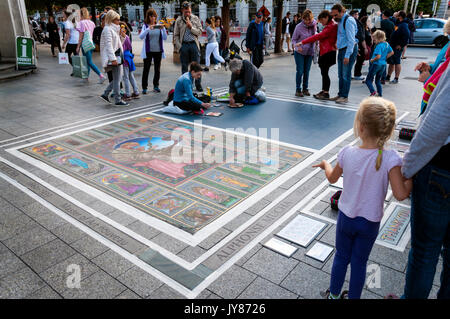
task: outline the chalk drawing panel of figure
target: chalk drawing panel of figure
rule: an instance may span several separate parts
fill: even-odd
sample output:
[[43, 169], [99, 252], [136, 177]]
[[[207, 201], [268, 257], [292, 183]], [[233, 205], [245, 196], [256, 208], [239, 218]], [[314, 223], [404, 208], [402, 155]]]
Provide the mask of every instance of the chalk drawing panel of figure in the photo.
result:
[[118, 171], [114, 171], [98, 178], [97, 181], [102, 185], [108, 188], [128, 196], [128, 197], [132, 197], [146, 190], [152, 186], [150, 183], [145, 183], [138, 179]]
[[218, 171], [214, 170], [206, 173], [200, 176], [202, 177], [215, 182], [222, 185], [243, 191], [248, 192], [252, 192], [259, 188], [260, 186], [240, 178], [234, 177], [234, 176]]
[[214, 204], [218, 204], [226, 208], [228, 208], [233, 205], [241, 199], [236, 197], [208, 186], [195, 182], [189, 182], [177, 188], [202, 200], [214, 203]]
[[61, 144], [70, 148], [75, 149], [82, 146], [87, 144], [89, 142], [79, 139], [78, 139], [72, 136], [67, 136], [69, 137], [66, 137], [55, 140], [56, 143]]
[[156, 210], [170, 217], [171, 217], [193, 203], [194, 202], [190, 200], [177, 194], [172, 193], [168, 193], [160, 197], [145, 205]]
[[30, 152], [39, 155], [43, 157], [49, 157], [56, 154], [66, 151], [63, 147], [57, 145], [52, 143], [47, 143], [45, 144], [38, 145], [27, 149], [29, 153]]
[[265, 181], [267, 181], [273, 179], [276, 175], [276, 173], [268, 173], [261, 170], [260, 168], [261, 167], [248, 165], [247, 163], [228, 163], [221, 166], [226, 169], [227, 169], [236, 173], [247, 175], [251, 177], [261, 179]]
[[77, 173], [86, 177], [92, 176], [100, 173], [109, 169], [110, 167], [82, 156], [74, 153], [71, 153], [67, 155], [58, 156], [55, 158], [53, 158], [53, 162], [59, 166], [63, 167], [72, 172]]
[[115, 162], [111, 154], [114, 149], [114, 146], [122, 142], [130, 139], [142, 137], [142, 135], [135, 133], [128, 133], [130, 134], [125, 134], [102, 140], [80, 148], [79, 150], [85, 153], [93, 156], [100, 157], [109, 161]]
[[103, 139], [111, 137], [110, 136], [99, 134], [101, 133], [96, 133], [90, 130], [88, 131], [86, 131], [78, 133], [74, 136], [80, 137], [78, 138], [86, 139], [93, 142]]
[[183, 223], [188, 225], [192, 228], [192, 232], [196, 232], [199, 228], [203, 227], [211, 221], [218, 217], [219, 212], [208, 207], [201, 205], [197, 204], [185, 210], [179, 214], [174, 217], [177, 220]]
[[145, 126], [149, 126], [162, 121], [162, 120], [153, 116], [141, 116], [131, 120], [134, 121], [141, 125]]
[[147, 192], [144, 193], [135, 198], [136, 201], [141, 203], [144, 204], [148, 203], [149, 202], [155, 198], [167, 192], [169, 190], [164, 188], [158, 187], [154, 187], [156, 188], [153, 188]]

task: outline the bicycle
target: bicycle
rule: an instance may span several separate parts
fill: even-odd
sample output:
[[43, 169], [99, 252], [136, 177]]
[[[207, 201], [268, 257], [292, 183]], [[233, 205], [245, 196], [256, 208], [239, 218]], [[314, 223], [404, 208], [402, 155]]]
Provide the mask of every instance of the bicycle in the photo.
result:
[[244, 38], [241, 43], [241, 51], [243, 52], [247, 52], [246, 39]]

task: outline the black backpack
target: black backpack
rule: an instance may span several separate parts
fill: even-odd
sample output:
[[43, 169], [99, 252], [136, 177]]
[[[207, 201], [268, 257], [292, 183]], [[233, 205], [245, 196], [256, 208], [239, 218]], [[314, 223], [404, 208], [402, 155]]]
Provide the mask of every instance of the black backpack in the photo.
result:
[[[363, 27], [361, 23], [357, 20], [355, 19], [357, 26], [357, 32], [355, 38], [358, 39], [358, 43], [362, 43], [365, 39]], [[349, 17], [349, 15], [347, 15], [344, 20], [343, 23], [344, 23], [343, 27], [345, 31], [345, 29], [347, 20]]]

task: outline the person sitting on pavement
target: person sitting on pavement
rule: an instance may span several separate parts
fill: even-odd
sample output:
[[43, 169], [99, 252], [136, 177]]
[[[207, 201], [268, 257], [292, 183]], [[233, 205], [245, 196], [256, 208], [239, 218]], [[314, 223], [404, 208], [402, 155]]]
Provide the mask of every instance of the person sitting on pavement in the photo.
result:
[[241, 102], [245, 104], [256, 104], [265, 100], [265, 93], [261, 90], [263, 83], [263, 77], [257, 68], [249, 60], [242, 60], [235, 58], [230, 61], [230, 70], [232, 73], [229, 88], [230, 97], [229, 106], [233, 108], [244, 106]]
[[202, 73], [202, 68], [199, 63], [194, 61], [190, 63], [189, 67], [189, 71], [183, 74], [176, 82], [173, 100], [173, 104], [183, 110], [187, 111], [191, 111], [195, 114], [204, 114], [203, 109], [207, 109], [211, 107], [211, 103], [205, 103], [200, 100], [194, 96], [192, 86], [193, 82], [201, 77]]

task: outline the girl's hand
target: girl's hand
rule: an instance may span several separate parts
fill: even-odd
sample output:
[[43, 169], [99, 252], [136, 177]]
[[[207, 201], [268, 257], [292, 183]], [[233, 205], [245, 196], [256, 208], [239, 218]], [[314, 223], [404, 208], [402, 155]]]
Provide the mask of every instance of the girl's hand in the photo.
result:
[[312, 167], [316, 168], [318, 167], [324, 170], [325, 170], [325, 168], [328, 163], [326, 160], [322, 160], [320, 164], [313, 165]]

